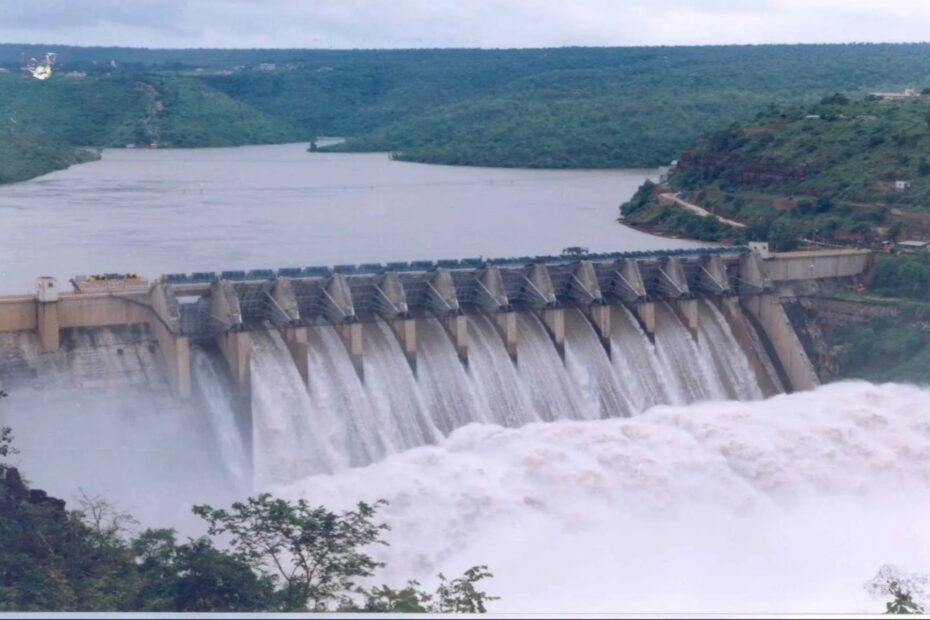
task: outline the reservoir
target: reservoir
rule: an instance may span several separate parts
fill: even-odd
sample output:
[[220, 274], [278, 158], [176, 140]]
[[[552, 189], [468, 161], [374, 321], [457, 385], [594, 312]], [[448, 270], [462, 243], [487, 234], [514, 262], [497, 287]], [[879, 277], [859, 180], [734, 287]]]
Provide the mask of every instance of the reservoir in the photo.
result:
[[567, 246], [586, 246], [592, 251], [638, 250], [688, 246], [690, 242], [658, 238], [623, 226], [616, 221], [619, 205], [630, 197], [644, 180], [657, 177], [655, 170], [612, 170], [578, 171], [476, 168], [427, 165], [392, 161], [387, 154], [340, 154], [308, 153], [304, 144], [177, 150], [104, 150], [102, 159], [0, 189], [0, 294], [32, 291], [37, 275], [55, 275], [63, 284], [73, 275], [106, 272], [134, 272], [152, 278], [164, 273], [450, 258], [557, 254]]

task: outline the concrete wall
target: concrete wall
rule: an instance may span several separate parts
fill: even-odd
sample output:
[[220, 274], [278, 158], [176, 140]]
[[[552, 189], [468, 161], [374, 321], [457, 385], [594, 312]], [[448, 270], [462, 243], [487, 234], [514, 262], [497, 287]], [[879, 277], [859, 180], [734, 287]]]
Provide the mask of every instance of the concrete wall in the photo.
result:
[[850, 277], [860, 275], [870, 267], [873, 255], [871, 251], [867, 250], [843, 249], [844, 250], [810, 251], [773, 253], [768, 260], [763, 261], [768, 279], [774, 282], [801, 280]]
[[34, 296], [0, 297], [0, 332], [7, 332], [33, 330], [37, 329], [36, 301]]
[[741, 298], [742, 304], [761, 325], [777, 356], [778, 360], [791, 384], [788, 388], [793, 391], [812, 389], [818, 385], [819, 381], [812, 365], [778, 297], [770, 294]]

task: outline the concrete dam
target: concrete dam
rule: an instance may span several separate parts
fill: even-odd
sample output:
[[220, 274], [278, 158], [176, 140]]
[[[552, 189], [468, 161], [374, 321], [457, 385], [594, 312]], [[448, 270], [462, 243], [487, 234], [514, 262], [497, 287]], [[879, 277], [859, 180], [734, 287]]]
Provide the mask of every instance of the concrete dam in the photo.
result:
[[869, 251], [837, 250], [769, 254], [766, 246], [666, 251], [352, 265], [164, 275], [152, 283], [125, 278], [74, 280], [74, 291], [62, 292], [54, 279], [40, 278], [34, 294], [0, 297], [0, 388], [9, 393], [14, 416], [41, 418], [47, 407], [68, 407], [79, 413], [63, 422], [61, 416], [32, 432], [58, 438], [59, 445], [42, 444], [69, 468], [90, 460], [68, 448], [68, 424], [90, 426], [105, 439], [113, 426], [132, 419], [139, 451], [147, 450], [146, 432], [189, 447], [189, 468], [221, 466], [230, 479], [257, 486], [368, 464], [394, 453], [432, 443], [472, 421], [513, 427], [535, 422], [630, 416], [656, 405], [727, 399], [749, 400], [817, 386], [818, 375], [783, 306], [782, 297], [825, 282], [855, 279], [870, 267]]

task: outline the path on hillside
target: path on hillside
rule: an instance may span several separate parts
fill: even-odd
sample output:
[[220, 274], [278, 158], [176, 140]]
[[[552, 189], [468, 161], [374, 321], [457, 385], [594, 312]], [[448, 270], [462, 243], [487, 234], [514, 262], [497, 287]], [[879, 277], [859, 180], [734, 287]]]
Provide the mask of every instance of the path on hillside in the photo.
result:
[[746, 228], [745, 224], [719, 216], [698, 205], [688, 202], [683, 199], [676, 193], [664, 193], [659, 195], [660, 202], [664, 199], [703, 217], [714, 217], [720, 222], [731, 227], [742, 228]]

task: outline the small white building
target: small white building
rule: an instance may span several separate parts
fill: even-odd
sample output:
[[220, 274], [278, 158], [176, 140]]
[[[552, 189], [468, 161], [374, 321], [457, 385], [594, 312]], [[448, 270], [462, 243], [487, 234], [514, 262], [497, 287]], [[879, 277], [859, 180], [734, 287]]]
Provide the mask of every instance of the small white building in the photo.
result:
[[905, 191], [911, 188], [911, 181], [907, 180], [895, 180], [895, 191]]
[[763, 259], [768, 259], [770, 255], [769, 246], [768, 242], [758, 241], [750, 241], [748, 244], [750, 251], [760, 255], [759, 256]]

